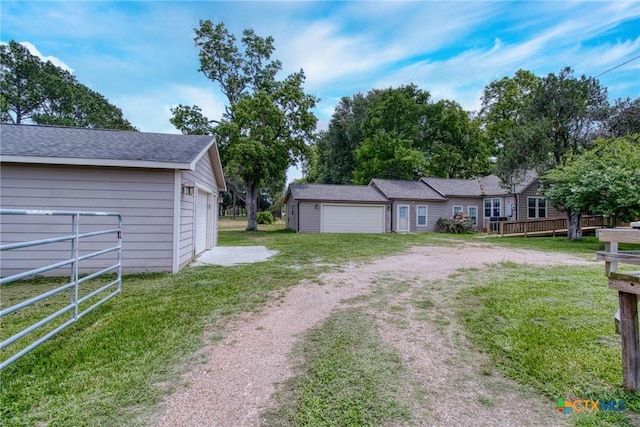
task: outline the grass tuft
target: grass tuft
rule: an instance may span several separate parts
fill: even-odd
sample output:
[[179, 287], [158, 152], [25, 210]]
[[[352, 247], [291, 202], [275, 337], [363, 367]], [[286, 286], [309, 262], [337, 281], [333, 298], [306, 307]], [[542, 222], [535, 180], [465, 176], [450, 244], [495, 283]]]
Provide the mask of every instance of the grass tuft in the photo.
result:
[[309, 331], [296, 350], [304, 360], [298, 368], [298, 375], [287, 383], [279, 398], [284, 403], [280, 408], [267, 414], [267, 419], [281, 426], [361, 425], [397, 424], [409, 420], [409, 410], [399, 397], [403, 394], [405, 369], [398, 354], [386, 346], [376, 332], [374, 321], [358, 309], [348, 309], [334, 313], [324, 324]]

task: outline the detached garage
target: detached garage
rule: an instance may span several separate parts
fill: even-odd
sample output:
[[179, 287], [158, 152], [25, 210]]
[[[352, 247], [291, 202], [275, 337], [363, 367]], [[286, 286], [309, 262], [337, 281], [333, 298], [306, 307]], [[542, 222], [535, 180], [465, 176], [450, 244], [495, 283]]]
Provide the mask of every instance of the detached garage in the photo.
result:
[[[226, 188], [217, 148], [213, 136], [179, 135], [50, 126], [1, 124], [0, 207], [6, 209], [59, 211], [108, 211], [121, 213], [123, 223], [123, 273], [165, 271], [176, 272], [191, 262], [198, 254], [215, 246], [217, 239], [218, 194]], [[0, 239], [3, 244], [48, 238], [59, 232], [67, 233], [69, 229], [68, 218], [55, 217], [13, 216], [0, 216]], [[0, 268], [2, 277], [68, 258], [68, 246], [27, 252], [13, 251], [3, 252]], [[101, 259], [86, 267], [83, 272], [102, 269]], [[88, 226], [99, 224], [83, 223]]]
[[384, 233], [390, 231], [391, 202], [373, 187], [366, 186], [313, 184], [290, 184], [285, 199], [287, 228], [304, 233]]

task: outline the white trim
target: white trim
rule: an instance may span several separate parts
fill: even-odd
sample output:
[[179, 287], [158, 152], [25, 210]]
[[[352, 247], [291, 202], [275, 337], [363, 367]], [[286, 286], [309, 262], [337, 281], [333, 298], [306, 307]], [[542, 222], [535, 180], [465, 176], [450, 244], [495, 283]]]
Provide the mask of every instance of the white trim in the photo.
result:
[[476, 219], [474, 226], [477, 226], [479, 217], [478, 216], [478, 207], [476, 206], [468, 206], [467, 209], [467, 214], [468, 218], [472, 218], [471, 214], [470, 213], [470, 209], [474, 209], [476, 210], [475, 221]]
[[[548, 216], [548, 205], [546, 197], [542, 196], [527, 196], [527, 204], [526, 208], [527, 212], [527, 219], [537, 219], [541, 218], [546, 219]], [[530, 210], [529, 201], [531, 199], [536, 199], [535, 214], [533, 217], [529, 216], [529, 208]], [[545, 200], [545, 216], [543, 217], [539, 216], [540, 207], [539, 204], [539, 200]]]
[[37, 156], [28, 156], [2, 155], [2, 163], [41, 164], [69, 165], [86, 166], [101, 166], [124, 167], [147, 168], [172, 169], [191, 170], [191, 163], [173, 162], [148, 161], [132, 160], [108, 159], [80, 158], [47, 157]]
[[[428, 223], [428, 205], [416, 205], [416, 227], [426, 227]], [[420, 208], [423, 207], [425, 208], [425, 224], [419, 224], [418, 221], [420, 216], [419, 213], [419, 208]]]
[[196, 256], [199, 255], [196, 251], [197, 218], [197, 214], [199, 208], [198, 204], [200, 199], [199, 194], [200, 191], [206, 193], [207, 212], [206, 213], [206, 229], [205, 246], [204, 251], [212, 249], [213, 232], [212, 228], [213, 224], [212, 211], [212, 203], [211, 201], [212, 197], [215, 193], [207, 187], [196, 182], [194, 190], [193, 228], [192, 236], [193, 242], [193, 251]]
[[[460, 205], [456, 205], [452, 206], [452, 218], [456, 216], [455, 215], [458, 211], [462, 211], [464, 214], [464, 206]], [[455, 209], [458, 208], [458, 210]]]
[[213, 194], [212, 206], [213, 222], [212, 221], [213, 235], [212, 248], [217, 246], [218, 240], [218, 214], [219, 210], [218, 201], [218, 194]]
[[182, 201], [181, 186], [181, 172], [175, 169], [174, 173], [173, 210], [173, 240], [172, 273], [178, 273], [180, 266], [180, 236], [181, 214]]
[[[500, 202], [499, 211], [499, 215], [496, 216], [499, 217], [503, 216], [502, 215], [503, 209], [503, 198], [501, 197], [484, 197], [483, 200], [482, 208], [483, 212], [483, 218], [497, 217], [493, 215], [493, 210], [495, 207], [493, 203], [494, 200], [499, 200]], [[491, 200], [491, 215], [489, 216], [484, 216], [485, 214], [485, 201], [487, 200]]]
[[[324, 229], [324, 221], [325, 207], [363, 207], [372, 208], [370, 207], [380, 208], [382, 211], [382, 218], [381, 229], [380, 233], [384, 233], [386, 230], [386, 205], [381, 203], [377, 204], [367, 203], [316, 203], [320, 212], [319, 219], [320, 217], [320, 233], [326, 232]], [[298, 216], [300, 215], [299, 208], [298, 211]]]
[[[397, 213], [396, 217], [397, 221], [397, 232], [399, 233], [410, 232], [410, 205], [403, 204], [399, 204], [397, 207]], [[400, 209], [403, 208], [403, 207], [407, 209], [407, 227], [406, 231], [405, 229], [401, 230], [400, 227]]]

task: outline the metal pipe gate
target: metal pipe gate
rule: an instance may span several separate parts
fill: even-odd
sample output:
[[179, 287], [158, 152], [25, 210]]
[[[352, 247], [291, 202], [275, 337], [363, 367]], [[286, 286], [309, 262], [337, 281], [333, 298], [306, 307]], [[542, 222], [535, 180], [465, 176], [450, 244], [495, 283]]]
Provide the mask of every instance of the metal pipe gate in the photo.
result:
[[[39, 302], [68, 290], [70, 298], [69, 303], [52, 314], [43, 318], [0, 342], [0, 350], [3, 350], [17, 341], [56, 319], [66, 313], [70, 313], [68, 320], [26, 346], [0, 363], [1, 370], [102, 304], [121, 292], [122, 280], [122, 219], [120, 214], [115, 212], [52, 211], [5, 209], [0, 209], [0, 215], [70, 216], [71, 222], [71, 233], [67, 235], [44, 239], [5, 244], [0, 245], [1, 252], [66, 241], [70, 242], [70, 258], [41, 267], [6, 277], [0, 278], [0, 288], [4, 285], [35, 276], [66, 266], [70, 266], [70, 279], [68, 283], [21, 302], [0, 310], [0, 321], [5, 322], [6, 317]], [[80, 262], [112, 252], [117, 254], [117, 263], [82, 277], [79, 276]], [[81, 239], [108, 234], [116, 234], [116, 245], [80, 256], [80, 247]], [[91, 232], [80, 233], [80, 218], [89, 216], [98, 217], [115, 217], [115, 227]], [[116, 278], [103, 286], [80, 297], [81, 284], [114, 271]], [[97, 296], [102, 298], [86, 309], [80, 310], [80, 305]]]

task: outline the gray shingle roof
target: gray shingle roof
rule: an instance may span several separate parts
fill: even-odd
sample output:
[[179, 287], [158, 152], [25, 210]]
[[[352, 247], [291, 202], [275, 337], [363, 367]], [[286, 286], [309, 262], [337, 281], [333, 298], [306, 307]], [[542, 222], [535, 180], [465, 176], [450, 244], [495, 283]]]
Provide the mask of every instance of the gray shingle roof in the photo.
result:
[[[502, 187], [500, 179], [495, 174], [480, 178], [466, 179], [455, 179], [427, 177], [422, 178], [420, 180], [446, 196], [473, 196], [477, 197], [488, 196], [501, 196], [510, 194], [509, 190]], [[536, 177], [535, 173], [528, 173], [525, 177], [522, 182], [515, 186], [515, 194], [519, 193], [531, 184]]]
[[148, 133], [138, 132], [51, 126], [2, 124], [0, 128], [0, 155], [5, 156], [78, 159], [99, 159], [117, 161], [134, 161], [168, 163], [189, 163], [195, 160], [215, 139], [211, 136]]
[[374, 185], [376, 187], [387, 197], [391, 199], [403, 199], [426, 200], [446, 200], [446, 198], [422, 182], [420, 181], [392, 180], [373, 178], [370, 185]]
[[341, 185], [319, 184], [290, 184], [289, 189], [293, 198], [297, 200], [316, 201], [365, 202], [388, 202], [388, 200], [373, 187], [361, 185]]

